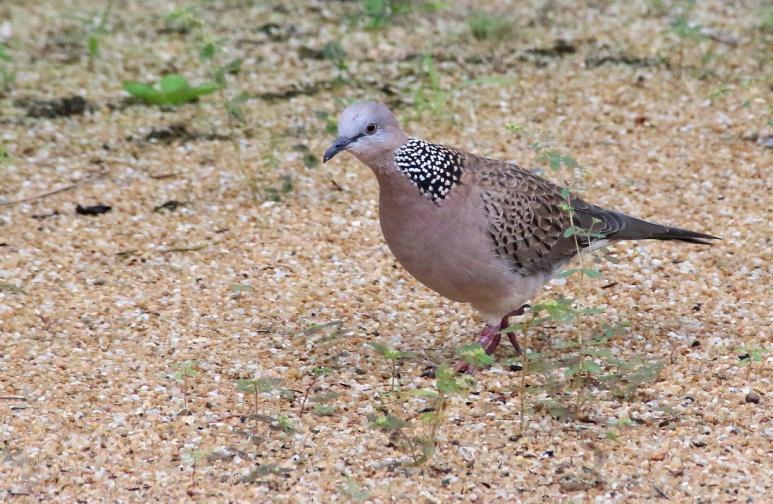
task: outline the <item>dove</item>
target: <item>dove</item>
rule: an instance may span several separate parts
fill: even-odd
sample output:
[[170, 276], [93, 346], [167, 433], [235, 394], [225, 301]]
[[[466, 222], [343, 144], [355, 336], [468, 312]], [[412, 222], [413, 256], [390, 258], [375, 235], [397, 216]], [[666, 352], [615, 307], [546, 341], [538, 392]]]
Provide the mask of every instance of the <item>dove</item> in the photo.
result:
[[[386, 242], [399, 263], [418, 281], [447, 299], [471, 305], [486, 323], [477, 340], [488, 355], [492, 354], [500, 343], [504, 331], [516, 351], [521, 353], [516, 334], [507, 331], [510, 317], [523, 314], [527, 304], [549, 280], [578, 254], [578, 249], [592, 250], [620, 240], [656, 240], [677, 241], [704, 245], [718, 239], [712, 235], [654, 223], [588, 203], [551, 182], [515, 164], [479, 156], [460, 149], [408, 136], [401, 128], [392, 112], [382, 103], [367, 101], [351, 104], [341, 114], [338, 121], [338, 136], [322, 156], [325, 163], [341, 152], [349, 152], [374, 172], [379, 186], [379, 221]], [[571, 228], [587, 230], [573, 237], [566, 231]], [[459, 371], [470, 371], [469, 366], [457, 365]]]

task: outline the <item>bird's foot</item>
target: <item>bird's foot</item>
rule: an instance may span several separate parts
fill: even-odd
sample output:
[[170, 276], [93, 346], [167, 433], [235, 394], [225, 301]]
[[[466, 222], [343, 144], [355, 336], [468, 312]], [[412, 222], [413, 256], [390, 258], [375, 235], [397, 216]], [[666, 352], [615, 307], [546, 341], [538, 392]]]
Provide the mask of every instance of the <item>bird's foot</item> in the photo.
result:
[[[493, 354], [501, 341], [502, 331], [509, 327], [509, 317], [522, 315], [529, 305], [525, 304], [519, 308], [505, 315], [498, 326], [487, 324], [481, 333], [478, 340], [487, 355]], [[458, 373], [474, 374], [478, 371], [476, 367], [464, 361], [459, 361], [454, 365], [454, 370]], [[517, 354], [521, 355], [522, 351], [514, 331], [505, 333]]]
[[[497, 326], [487, 324], [482, 331], [479, 337], [478, 341], [487, 355], [492, 355], [500, 343], [502, 335], [500, 330], [504, 327], [501, 324]], [[462, 373], [473, 374], [477, 371], [476, 367], [464, 361], [459, 361], [455, 364], [454, 368], [457, 373]]]
[[[525, 304], [517, 309], [509, 313], [502, 319], [501, 324], [501, 331], [509, 327], [509, 318], [513, 316], [519, 316], [524, 314], [526, 308], [530, 308], [530, 304]], [[513, 332], [507, 332], [506, 335], [508, 339], [512, 345], [517, 355], [521, 355], [522, 351], [520, 346], [517, 340], [517, 335]]]

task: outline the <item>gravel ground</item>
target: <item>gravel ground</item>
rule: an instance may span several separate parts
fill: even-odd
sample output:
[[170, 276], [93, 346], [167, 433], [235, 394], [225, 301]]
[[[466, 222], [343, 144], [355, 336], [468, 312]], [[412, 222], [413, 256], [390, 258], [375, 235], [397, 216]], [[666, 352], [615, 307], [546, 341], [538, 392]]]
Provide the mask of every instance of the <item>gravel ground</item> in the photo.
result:
[[[101, 13], [92, 2], [10, 2], [0, 4], [0, 35], [17, 78], [0, 100], [0, 315], [0, 500], [13, 502], [64, 501], [394, 502], [626, 501], [763, 502], [773, 493], [770, 392], [771, 287], [771, 10], [758, 3], [699, 2], [692, 10], [687, 2], [448, 2], [440, 10], [418, 7], [370, 31], [357, 2], [212, 2], [191, 13], [204, 21], [202, 29], [168, 16], [180, 2], [117, 2], [98, 38], [99, 52], [89, 70], [87, 40]], [[539, 407], [554, 399], [575, 402], [576, 389], [529, 394], [525, 430], [521, 432], [521, 371], [510, 367], [511, 349], [501, 347], [496, 365], [477, 374], [470, 389], [449, 399], [431, 460], [413, 467], [399, 440], [369, 426], [368, 415], [389, 411], [406, 417], [413, 432], [423, 431], [416, 416], [426, 401], [392, 394], [390, 365], [367, 344], [375, 340], [416, 355], [398, 365], [401, 390], [430, 390], [436, 383], [426, 368], [453, 360], [455, 348], [472, 341], [481, 324], [469, 308], [443, 300], [407, 275], [388, 252], [378, 226], [376, 181], [368, 170], [346, 155], [323, 167], [316, 162], [333, 136], [328, 124], [349, 100], [367, 97], [387, 101], [413, 135], [533, 167], [543, 164], [521, 137], [504, 127], [515, 121], [588, 167], [586, 199], [642, 217], [722, 236], [713, 248], [660, 242], [615, 245], [617, 261], [601, 263], [601, 280], [553, 282], [538, 300], [554, 299], [559, 294], [605, 308], [604, 320], [631, 324], [607, 344], [615, 356], [663, 363], [658, 376], [623, 398], [592, 385], [580, 409], [565, 417]], [[241, 171], [218, 95], [170, 110], [126, 102], [122, 80], [152, 81], [176, 71], [198, 84], [207, 80], [207, 66], [197, 58], [202, 38], [224, 38], [222, 60], [244, 58], [240, 75], [230, 76], [226, 99], [245, 92], [246, 125], [236, 128], [245, 172]], [[474, 4], [500, 17], [509, 28], [501, 39], [475, 40], [467, 26]], [[530, 339], [530, 347], [558, 360], [557, 342], [573, 339], [576, 326], [558, 323]], [[236, 380], [256, 377], [282, 379], [280, 387], [253, 397]], [[322, 49], [338, 40], [348, 68], [339, 70]], [[107, 213], [82, 215], [75, 206], [110, 205]], [[681, 16], [688, 21], [684, 39], [671, 24]], [[601, 324], [594, 319], [578, 324], [583, 332]], [[535, 388], [543, 377], [529, 374], [525, 383]], [[312, 371], [322, 365], [331, 371], [315, 380]], [[187, 362], [192, 375], [178, 380]]]

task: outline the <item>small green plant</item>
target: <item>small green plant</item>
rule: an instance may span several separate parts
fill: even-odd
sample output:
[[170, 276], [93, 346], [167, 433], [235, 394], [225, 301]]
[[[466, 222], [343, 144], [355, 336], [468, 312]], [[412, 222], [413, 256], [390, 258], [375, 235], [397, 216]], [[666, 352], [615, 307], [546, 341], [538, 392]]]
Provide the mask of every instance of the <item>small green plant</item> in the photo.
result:
[[[605, 311], [600, 308], [583, 305], [582, 300], [586, 293], [584, 278], [595, 279], [601, 276], [600, 271], [587, 265], [587, 245], [605, 236], [594, 229], [600, 222], [593, 218], [589, 229], [578, 226], [572, 205], [575, 192], [583, 190], [583, 178], [586, 172], [573, 157], [561, 154], [540, 138], [539, 134], [531, 133], [518, 123], [509, 123], [507, 129], [527, 138], [532, 149], [553, 173], [561, 177], [563, 185], [561, 209], [568, 216], [568, 225], [563, 232], [563, 238], [572, 238], [580, 266], [567, 269], [557, 275], [564, 278], [579, 276], [580, 299], [561, 298], [541, 302], [531, 307], [525, 319], [506, 328], [502, 332], [517, 332], [521, 335], [524, 354], [517, 359], [521, 369], [521, 379], [519, 384], [521, 431], [526, 427], [526, 393], [548, 392], [553, 396], [536, 405], [556, 418], [573, 417], [582, 411], [588, 399], [594, 399], [599, 391], [608, 391], [616, 398], [629, 399], [641, 385], [656, 380], [662, 366], [662, 362], [634, 357], [622, 359], [608, 348], [609, 342], [629, 325], [625, 322], [613, 325], [602, 323], [600, 317]], [[573, 324], [576, 337], [574, 341], [554, 343], [554, 349], [560, 353], [555, 357], [549, 352], [536, 352], [529, 348], [529, 340], [545, 326]], [[561, 399], [567, 389], [575, 391], [574, 401], [571, 405]], [[540, 383], [527, 387], [527, 376]], [[600, 324], [602, 329], [593, 329]]]
[[475, 10], [469, 17], [467, 21], [470, 32], [475, 39], [482, 41], [500, 41], [509, 35], [512, 31], [512, 25], [510, 20], [494, 14], [485, 11]]
[[209, 65], [209, 72], [217, 86], [217, 91], [221, 106], [225, 113], [229, 139], [235, 152], [238, 170], [249, 188], [254, 201], [259, 199], [258, 184], [255, 177], [244, 164], [240, 144], [237, 135], [237, 128], [246, 126], [246, 116], [243, 107], [249, 97], [245, 92], [229, 93], [231, 83], [240, 73], [243, 60], [239, 58], [224, 61], [222, 56], [225, 52], [223, 47], [224, 41], [213, 37], [207, 34], [205, 22], [193, 13], [192, 26], [198, 27], [198, 35], [200, 46], [199, 57], [202, 62]]
[[197, 468], [201, 460], [205, 457], [205, 453], [200, 450], [192, 450], [185, 454], [184, 458], [191, 463], [191, 486], [194, 487], [196, 486], [196, 474]]
[[361, 0], [362, 15], [367, 19], [366, 29], [371, 30], [375, 30], [383, 28], [393, 20], [397, 16], [404, 13], [410, 8], [411, 2], [404, 0]]
[[494, 362], [494, 358], [487, 354], [482, 346], [478, 341], [470, 344], [459, 347], [455, 350], [455, 355], [460, 359], [474, 368], [481, 369], [491, 366]]
[[4, 44], [0, 43], [0, 93], [5, 93], [9, 91], [15, 82], [16, 78], [16, 71], [13, 65], [13, 60]]
[[216, 83], [207, 83], [197, 86], [191, 86], [186, 78], [177, 74], [169, 74], [162, 77], [158, 84], [147, 84], [129, 80], [124, 82], [124, 88], [131, 96], [148, 104], [162, 106], [173, 107], [196, 101], [201, 97], [218, 91], [219, 87]]
[[419, 422], [407, 420], [405, 413], [398, 415], [383, 409], [381, 414], [370, 415], [368, 419], [372, 428], [388, 433], [393, 443], [411, 458], [401, 463], [413, 466], [419, 466], [430, 460], [437, 450], [437, 439], [439, 431], [445, 419], [446, 410], [452, 397], [464, 394], [469, 388], [472, 382], [472, 377], [457, 374], [454, 369], [446, 364], [442, 364], [435, 369], [435, 384], [433, 389], [415, 390], [397, 393], [399, 407], [404, 411], [406, 399], [419, 398], [425, 403], [418, 416]]
[[616, 419], [612, 419], [609, 423], [609, 428], [605, 434], [607, 438], [613, 441], [619, 441], [620, 436], [622, 431], [634, 425], [634, 422], [630, 418], [626, 416], [621, 417]]
[[174, 376], [180, 383], [184, 401], [184, 410], [182, 411], [188, 412], [188, 383], [189, 379], [194, 377], [199, 374], [196, 369], [197, 365], [196, 361], [186, 361], [179, 364], [176, 372]]
[[448, 112], [448, 93], [441, 88], [440, 80], [440, 76], [433, 59], [430, 54], [423, 54], [421, 60], [421, 70], [418, 83], [414, 88], [412, 92], [413, 101], [417, 117], [421, 117], [425, 112], [429, 112], [432, 116], [438, 116]]
[[376, 342], [369, 343], [375, 352], [382, 356], [389, 362], [391, 375], [390, 386], [391, 391], [395, 392], [395, 387], [398, 381], [398, 366], [401, 361], [415, 357], [415, 353], [399, 351], [382, 343]]
[[106, 26], [111, 12], [115, 4], [115, 0], [107, 0], [105, 6], [100, 15], [97, 23], [89, 31], [87, 37], [88, 67], [90, 71], [93, 71], [95, 59], [100, 55], [100, 43], [102, 37], [107, 31]]
[[312, 411], [315, 415], [322, 416], [333, 416], [337, 411], [336, 406], [329, 404], [339, 397], [340, 397], [340, 394], [334, 391], [325, 391], [310, 398], [309, 401], [315, 404], [313, 405]]
[[299, 417], [302, 417], [305, 411], [306, 404], [311, 391], [320, 378], [330, 375], [332, 373], [332, 369], [328, 367], [324, 366], [318, 366], [313, 368], [310, 373], [312, 377], [312, 379], [306, 389], [300, 405]]
[[276, 426], [285, 433], [289, 433], [294, 431], [295, 427], [290, 418], [283, 414], [279, 414], [276, 418]]
[[769, 34], [773, 34], [773, 4], [763, 4], [758, 17], [759, 21], [759, 26], [761, 30], [765, 33]]
[[341, 41], [331, 41], [326, 43], [322, 50], [323, 55], [325, 59], [333, 63], [338, 73], [336, 81], [343, 83], [348, 73], [347, 55], [340, 42]]
[[344, 484], [340, 485], [338, 488], [338, 492], [343, 495], [354, 501], [366, 501], [370, 497], [370, 493], [355, 481], [351, 478], [347, 478]]
[[279, 187], [269, 186], [264, 189], [268, 200], [278, 202], [282, 201], [282, 197], [293, 191], [293, 183], [291, 175], [283, 175], [279, 177]]
[[281, 385], [282, 379], [267, 377], [257, 377], [252, 379], [241, 379], [237, 380], [236, 385], [238, 390], [246, 394], [252, 394], [254, 401], [254, 411], [253, 416], [255, 424], [255, 432], [257, 433], [258, 427], [258, 423], [260, 419], [258, 404], [259, 394], [271, 392], [276, 389]]
[[753, 365], [763, 362], [764, 356], [767, 352], [767, 348], [757, 345], [746, 344], [736, 349], [736, 353], [739, 361], [738, 365], [741, 367], [746, 367], [747, 369], [746, 379], [749, 380]]
[[199, 5], [191, 5], [175, 9], [164, 17], [165, 30], [169, 32], [176, 32], [182, 34], [188, 33], [203, 26], [203, 21], [199, 14]]
[[[681, 12], [672, 19], [670, 23], [670, 31], [678, 37], [678, 61], [676, 67], [680, 79], [684, 67], [685, 53], [689, 46], [693, 46], [708, 38], [703, 32], [703, 27], [698, 23], [690, 19], [690, 15], [694, 9], [695, 5], [695, 0], [688, 0], [680, 6]], [[705, 65], [711, 57], [711, 55], [704, 54], [702, 58]]]
[[0, 143], [0, 165], [8, 163], [10, 161], [11, 157], [8, 151], [4, 145]]

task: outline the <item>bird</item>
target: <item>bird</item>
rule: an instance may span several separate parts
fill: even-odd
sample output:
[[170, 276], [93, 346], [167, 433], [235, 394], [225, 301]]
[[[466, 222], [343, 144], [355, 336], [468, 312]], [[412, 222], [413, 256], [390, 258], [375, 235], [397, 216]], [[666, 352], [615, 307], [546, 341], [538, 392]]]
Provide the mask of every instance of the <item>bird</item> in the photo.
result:
[[[323, 155], [323, 164], [345, 150], [374, 171], [379, 187], [379, 221], [387, 245], [400, 264], [418, 281], [447, 299], [471, 305], [486, 323], [477, 340], [487, 355], [495, 352], [504, 331], [517, 353], [521, 352], [516, 333], [507, 331], [510, 317], [521, 315], [542, 286], [584, 249], [591, 250], [622, 240], [665, 240], [707, 245], [720, 238], [708, 234], [654, 223], [588, 203], [565, 189], [513, 163], [482, 157], [454, 147], [429, 142], [406, 134], [389, 108], [380, 102], [362, 101], [347, 106], [338, 118], [338, 136]], [[457, 363], [457, 372], [475, 372], [468, 364]], [[569, 228], [591, 230], [571, 237]]]

